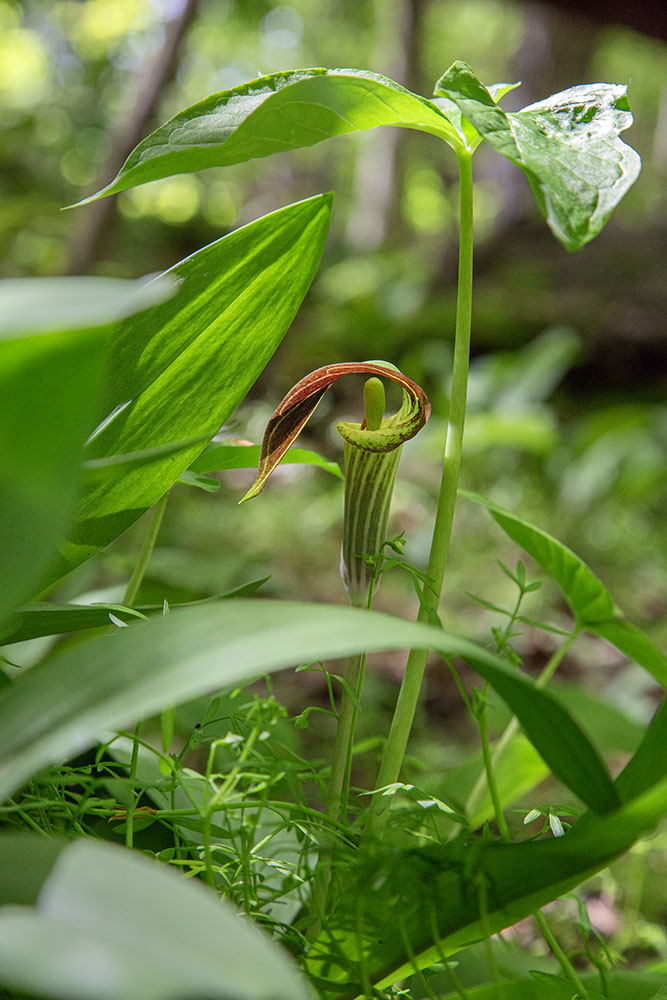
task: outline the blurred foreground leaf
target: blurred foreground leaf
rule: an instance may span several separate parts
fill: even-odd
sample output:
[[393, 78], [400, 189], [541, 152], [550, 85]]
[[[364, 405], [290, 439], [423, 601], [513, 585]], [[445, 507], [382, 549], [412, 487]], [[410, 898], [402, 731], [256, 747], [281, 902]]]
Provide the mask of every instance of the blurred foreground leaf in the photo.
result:
[[[183, 881], [173, 872], [133, 852], [87, 839], [80, 839], [62, 849], [41, 890], [36, 907], [6, 906], [0, 909], [0, 985], [62, 1000], [163, 1000], [204, 996], [210, 1000], [307, 1000], [311, 995], [306, 983], [285, 953], [258, 929], [196, 881]], [[24, 857], [30, 868], [31, 851]]]
[[519, 719], [527, 735], [557, 777], [591, 807], [601, 812], [615, 808], [619, 800], [604, 764], [591, 743], [562, 706], [487, 650], [465, 639], [435, 628], [372, 612], [331, 606], [240, 600], [231, 604], [209, 605], [133, 625], [84, 646], [71, 648], [31, 669], [0, 694], [0, 796], [9, 794], [45, 764], [56, 762], [92, 744], [101, 730], [125, 726], [151, 713], [222, 686], [247, 681], [255, 675], [326, 657], [341, 657], [357, 651], [413, 647], [432, 648], [447, 656], [460, 656], [491, 683]]
[[0, 551], [4, 568], [0, 576], [0, 625], [7, 614], [43, 585], [57, 546], [68, 527], [81, 486], [80, 462], [85, 438], [97, 418], [104, 362], [112, 323], [117, 317], [142, 309], [170, 295], [174, 288], [168, 280], [154, 283], [83, 278], [73, 279], [16, 280], [0, 284], [0, 417]]

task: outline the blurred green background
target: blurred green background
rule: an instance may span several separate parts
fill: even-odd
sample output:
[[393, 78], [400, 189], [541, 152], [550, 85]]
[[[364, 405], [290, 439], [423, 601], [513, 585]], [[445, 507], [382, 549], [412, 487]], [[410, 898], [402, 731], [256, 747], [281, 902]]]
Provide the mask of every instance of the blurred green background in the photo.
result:
[[[476, 264], [472, 368], [463, 485], [494, 497], [563, 539], [593, 566], [625, 612], [663, 644], [667, 641], [666, 605], [667, 287], [664, 270], [667, 236], [667, 52], [663, 6], [655, 4], [638, 28], [611, 22], [609, 9], [586, 16], [560, 5], [484, 0], [294, 0], [288, 4], [257, 0], [24, 0], [0, 0], [0, 276], [90, 273], [129, 277], [162, 270], [208, 242], [270, 210], [326, 189], [336, 193], [332, 231], [318, 276], [285, 342], [222, 436], [259, 441], [266, 418], [290, 386], [309, 370], [328, 362], [385, 358], [425, 385], [435, 411], [428, 428], [405, 451], [394, 504], [393, 532], [406, 531], [406, 557], [423, 568], [426, 559], [446, 414], [455, 301], [457, 192], [454, 156], [432, 136], [397, 129], [371, 132], [232, 168], [170, 178], [73, 211], [60, 210], [108, 181], [133, 145], [163, 119], [207, 95], [273, 71], [312, 65], [368, 67], [428, 96], [437, 77], [456, 59], [465, 59], [485, 81], [524, 81], [503, 103], [514, 109], [573, 85], [597, 80], [627, 83], [636, 124], [624, 137], [643, 155], [643, 173], [599, 238], [574, 256], [556, 244], [540, 217], [524, 178], [511, 164], [481, 148], [476, 157]], [[318, 469], [281, 469], [261, 499], [237, 508], [251, 473], [226, 473], [217, 495], [182, 486], [175, 489], [141, 599], [174, 601], [209, 596], [270, 573], [264, 595], [344, 601], [337, 570], [342, 491], [339, 482]], [[475, 507], [460, 504], [443, 609], [443, 623], [489, 641], [501, 618], [475, 604], [468, 592], [508, 607], [515, 593], [495, 558], [514, 564], [520, 555]], [[581, 640], [563, 671], [606, 693], [639, 720], [646, 720], [656, 699], [653, 683], [599, 640]], [[56, 598], [119, 598], [143, 533], [141, 524], [61, 584]], [[328, 394], [303, 442], [340, 459], [335, 420], [358, 413], [359, 384], [352, 378]], [[451, 683], [438, 669], [430, 678], [425, 717], [464, 725]], [[416, 602], [408, 575], [396, 571], [384, 580], [377, 604], [410, 615]], [[530, 597], [524, 612], [555, 626], [568, 626], [567, 608], [547, 585]], [[551, 633], [528, 629], [515, 642], [528, 670], [538, 670], [554, 646]], [[377, 675], [378, 701], [390, 703], [403, 660], [396, 654]], [[25, 663], [38, 653], [27, 648], [12, 655]], [[297, 702], [302, 695], [287, 684], [286, 697]]]
[[[512, 110], [576, 84], [597, 81], [627, 83], [636, 125], [624, 137], [643, 157], [643, 173], [601, 234], [581, 252], [570, 255], [555, 242], [539, 214], [522, 173], [481, 147], [476, 156], [476, 250], [472, 365], [462, 485], [492, 497], [559, 537], [590, 563], [628, 616], [667, 646], [667, 280], [667, 30], [664, 3], [616, 12], [632, 24], [613, 23], [614, 6], [523, 3], [504, 0], [114, 0], [0, 0], [0, 277], [87, 273], [127, 277], [163, 270], [207, 243], [262, 214], [320, 191], [336, 191], [332, 228], [319, 273], [283, 345], [220, 436], [259, 441], [270, 413], [294, 381], [326, 362], [385, 358], [422, 383], [433, 402], [433, 416], [427, 428], [404, 449], [392, 515], [392, 534], [406, 532], [406, 559], [425, 568], [444, 439], [455, 308], [457, 183], [455, 158], [435, 137], [396, 129], [365, 133], [241, 166], [170, 178], [73, 211], [60, 210], [108, 182], [134, 144], [168, 116], [208, 95], [270, 72], [304, 66], [353, 66], [381, 72], [425, 96], [454, 59], [465, 59], [486, 82], [523, 80], [503, 103]], [[279, 470], [260, 499], [237, 506], [253, 477], [250, 471], [222, 473], [217, 494], [177, 485], [139, 599], [140, 603], [206, 598], [264, 576], [263, 596], [344, 602], [338, 570], [343, 487], [323, 470], [291, 466]], [[479, 507], [460, 501], [441, 614], [444, 625], [490, 644], [506, 619], [475, 602], [476, 597], [509, 609], [517, 594], [496, 559], [514, 567], [521, 555]], [[465, 759], [478, 738], [449, 674], [435, 661], [428, 676], [405, 779], [436, 786], [444, 767]], [[657, 685], [600, 639], [583, 636], [559, 671], [642, 725], [657, 705]], [[633, 948], [666, 959], [667, 940], [659, 928], [667, 871], [663, 854], [650, 847], [626, 859], [626, 927], [636, 927]], [[145, 520], [61, 583], [51, 596], [58, 600], [120, 600], [145, 530]], [[385, 732], [405, 659], [397, 653], [371, 658], [358, 737], [367, 750], [356, 778], [373, 782], [379, 733]], [[302, 441], [339, 461], [343, 455], [334, 422], [359, 416], [361, 382], [350, 377], [327, 394]], [[326, 688], [319, 672], [277, 676], [273, 687], [292, 715], [310, 704], [326, 705]], [[560, 640], [550, 631], [524, 626], [513, 644], [527, 671], [539, 671]], [[524, 603], [523, 614], [552, 626], [569, 628], [569, 612], [555, 587], [547, 582]], [[384, 577], [375, 605], [411, 617], [417, 609], [410, 576], [395, 569]], [[298, 736], [309, 756], [325, 756], [331, 721], [318, 716]], [[6, 648], [12, 662], [28, 666], [44, 652], [51, 639]], [[176, 727], [186, 736], [205, 708], [200, 703], [181, 708]], [[614, 875], [599, 876], [600, 899], [615, 895]], [[621, 725], [615, 714], [599, 718], [601, 746], [604, 728]], [[489, 720], [496, 733], [506, 720], [496, 704]], [[541, 789], [537, 800], [553, 801], [553, 788]]]

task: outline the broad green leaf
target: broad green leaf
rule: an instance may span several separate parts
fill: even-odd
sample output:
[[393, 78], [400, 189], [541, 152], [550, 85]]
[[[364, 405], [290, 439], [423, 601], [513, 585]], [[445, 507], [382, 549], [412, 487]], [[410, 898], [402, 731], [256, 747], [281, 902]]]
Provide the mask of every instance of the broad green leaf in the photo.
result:
[[34, 833], [4, 831], [0, 836], [0, 908], [9, 904], [22, 905], [30, 905], [35, 903], [43, 883], [53, 867], [66, 842]]
[[[651, 830], [667, 812], [667, 782], [663, 782], [640, 797], [603, 817], [587, 813], [565, 836], [512, 844], [457, 841], [446, 845], [391, 852], [380, 847], [378, 855], [350, 861], [348, 870], [339, 868], [341, 903], [328, 917], [320, 938], [310, 946], [307, 969], [323, 996], [352, 1000], [363, 994], [363, 982], [368, 980], [383, 989], [410, 975], [416, 965], [423, 968], [495, 932], [509, 926], [572, 889], [627, 850], [639, 837]], [[487, 920], [481, 919], [484, 893], [486, 897]]]
[[147, 465], [159, 459], [176, 454], [188, 447], [197, 444], [202, 444], [208, 440], [208, 435], [203, 435], [198, 438], [170, 443], [152, 448], [143, 449], [127, 454], [120, 454], [94, 459], [88, 459], [83, 462], [84, 481], [89, 485], [115, 478], [122, 472]]
[[176, 295], [168, 302], [122, 322], [113, 344], [104, 400], [109, 417], [93, 436], [86, 450], [86, 459], [98, 460], [184, 442], [182, 450], [136, 468], [119, 465], [115, 477], [89, 486], [80, 504], [78, 516], [52, 575], [54, 581], [116, 538], [163, 495], [202, 450], [203, 440], [210, 439], [245, 395], [273, 353], [292, 320], [311, 281], [320, 257], [330, 218], [331, 196], [319, 195], [270, 214], [195, 253], [166, 273], [180, 281]]
[[648, 728], [637, 750], [614, 782], [623, 801], [627, 801], [638, 795], [643, 793], [667, 776], [667, 718], [667, 700], [664, 700]]
[[[242, 442], [213, 443], [197, 457], [190, 467], [190, 471], [202, 473], [242, 468], [256, 468], [260, 460], [261, 446]], [[340, 479], [344, 478], [338, 463], [325, 458], [318, 453], [311, 450], [299, 448], [290, 448], [282, 458], [281, 464], [309, 464], [321, 468]]]
[[134, 280], [93, 277], [56, 277], [12, 279], [0, 282], [0, 338], [12, 337], [46, 331], [68, 331], [98, 327], [123, 318], [163, 301], [171, 296], [175, 290], [173, 282], [164, 275], [158, 280], [149, 276]]
[[433, 648], [445, 656], [460, 656], [489, 681], [518, 717], [526, 733], [557, 777], [588, 805], [601, 813], [617, 806], [618, 796], [601, 759], [579, 727], [556, 701], [482, 647], [437, 628], [351, 608], [256, 601], [239, 601], [229, 604], [186, 609], [179, 614], [138, 623], [84, 646], [70, 648], [31, 669], [0, 694], [0, 798], [10, 793], [38, 769], [92, 745], [101, 730], [127, 725], [148, 714], [222, 686], [246, 681], [257, 674], [323, 658], [344, 656], [354, 652], [409, 647]]
[[486, 507], [506, 534], [526, 551], [559, 585], [572, 610], [578, 625], [606, 639], [654, 676], [663, 687], [667, 687], [667, 658], [641, 630], [617, 614], [612, 597], [595, 574], [575, 553], [552, 536], [490, 500], [468, 491], [460, 491], [461, 495]]
[[78, 839], [62, 850], [43, 886], [35, 908], [12, 906], [0, 908], [0, 983], [6, 987], [63, 1000], [161, 1000], [193, 996], [224, 1000], [307, 1000], [311, 995], [306, 982], [286, 954], [258, 929], [195, 880], [183, 881], [174, 873], [134, 852], [87, 839]]
[[[606, 1000], [664, 1000], [664, 976], [642, 971], [626, 972], [607, 971], [605, 975], [606, 994], [599, 993], [600, 978], [596, 973], [580, 974], [580, 979], [589, 992], [589, 1000], [596, 1000], [600, 997]], [[572, 1000], [572, 984], [564, 982], [542, 982], [531, 979], [522, 978], [511, 982], [502, 982], [502, 1000]], [[466, 1000], [497, 1000], [498, 994], [495, 984], [466, 988]], [[440, 1000], [459, 1000], [461, 994], [447, 993]]]
[[[138, 618], [163, 613], [163, 605], [148, 605], [129, 608], [117, 604], [99, 603], [89, 605], [67, 604], [61, 605], [44, 602], [24, 605], [8, 622], [4, 631], [0, 633], [0, 644], [7, 645], [44, 636], [56, 635], [88, 629], [109, 626], [109, 613], [127, 623]], [[216, 601], [246, 596], [258, 590], [270, 577], [264, 577], [239, 586], [227, 592], [211, 596], [199, 601], [170, 605], [170, 613], [186, 608], [212, 603]]]
[[456, 148], [462, 145], [459, 136], [443, 112], [436, 104], [384, 77], [364, 70], [313, 68], [273, 74], [212, 95], [179, 113], [148, 136], [131, 153], [115, 179], [98, 193], [78, 203], [83, 205], [96, 198], [175, 174], [228, 165], [312, 145], [328, 138], [384, 125], [414, 128], [437, 135]]
[[80, 462], [84, 441], [98, 413], [103, 367], [113, 319], [165, 298], [172, 290], [170, 281], [151, 283], [79, 279], [18, 280], [0, 284], [0, 413], [0, 550], [4, 570], [0, 576], [0, 624], [6, 615], [44, 584], [49, 565], [72, 517], [81, 484]]
[[632, 623], [622, 618], [617, 617], [605, 621], [593, 622], [586, 625], [587, 630], [605, 639], [627, 656], [631, 660], [639, 664], [652, 674], [663, 687], [667, 687], [667, 658], [655, 645], [645, 633]]
[[641, 166], [639, 155], [619, 138], [619, 134], [633, 124], [624, 86], [600, 83], [574, 87], [513, 113], [504, 112], [465, 62], [455, 62], [436, 84], [436, 95], [453, 101], [486, 141], [498, 152], [520, 167], [526, 175], [540, 209], [556, 238], [569, 250], [579, 249], [594, 237], [606, 223], [614, 208], [638, 176]]

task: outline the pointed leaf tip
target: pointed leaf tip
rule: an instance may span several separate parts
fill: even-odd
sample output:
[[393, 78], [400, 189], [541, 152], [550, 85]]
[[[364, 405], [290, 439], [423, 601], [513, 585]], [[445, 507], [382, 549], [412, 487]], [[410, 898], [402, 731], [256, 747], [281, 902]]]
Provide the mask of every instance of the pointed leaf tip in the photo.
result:
[[412, 404], [412, 411], [409, 431], [391, 447], [397, 447], [401, 442], [415, 435], [426, 422], [430, 413], [429, 401], [420, 386], [389, 363], [374, 361], [358, 363], [341, 363], [325, 366], [312, 372], [301, 380], [289, 391], [270, 418], [264, 435], [257, 477], [255, 481], [239, 503], [251, 499], [261, 493], [268, 478], [295, 440], [326, 391], [343, 375], [358, 373], [386, 377], [400, 384]]

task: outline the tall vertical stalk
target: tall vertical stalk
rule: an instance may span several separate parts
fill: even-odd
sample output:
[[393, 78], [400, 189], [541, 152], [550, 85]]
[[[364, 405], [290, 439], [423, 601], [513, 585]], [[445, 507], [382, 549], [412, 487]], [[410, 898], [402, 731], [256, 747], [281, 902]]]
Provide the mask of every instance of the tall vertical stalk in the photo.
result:
[[[418, 620], [424, 622], [432, 621], [438, 610], [451, 536], [461, 460], [467, 395], [472, 303], [473, 243], [473, 193], [471, 155], [464, 151], [458, 153], [459, 173], [459, 256], [456, 322], [449, 419], [441, 482], [427, 574], [428, 580], [423, 593]], [[427, 650], [411, 650], [408, 659], [377, 781], [376, 788], [384, 788], [398, 780], [420, 692], [428, 654]], [[379, 835], [387, 819], [387, 799], [381, 796], [373, 796], [367, 829], [370, 834]]]
[[[124, 606], [130, 606], [134, 603], [155, 545], [164, 514], [168, 496], [167, 491], [154, 506], [153, 514], [140, 551], [139, 557], [129, 580], [123, 600]], [[138, 720], [135, 728], [129, 772], [129, 780], [131, 795], [126, 814], [125, 844], [129, 848], [133, 847], [134, 825], [134, 815], [138, 797], [135, 793], [135, 789], [142, 724], [142, 720]]]

